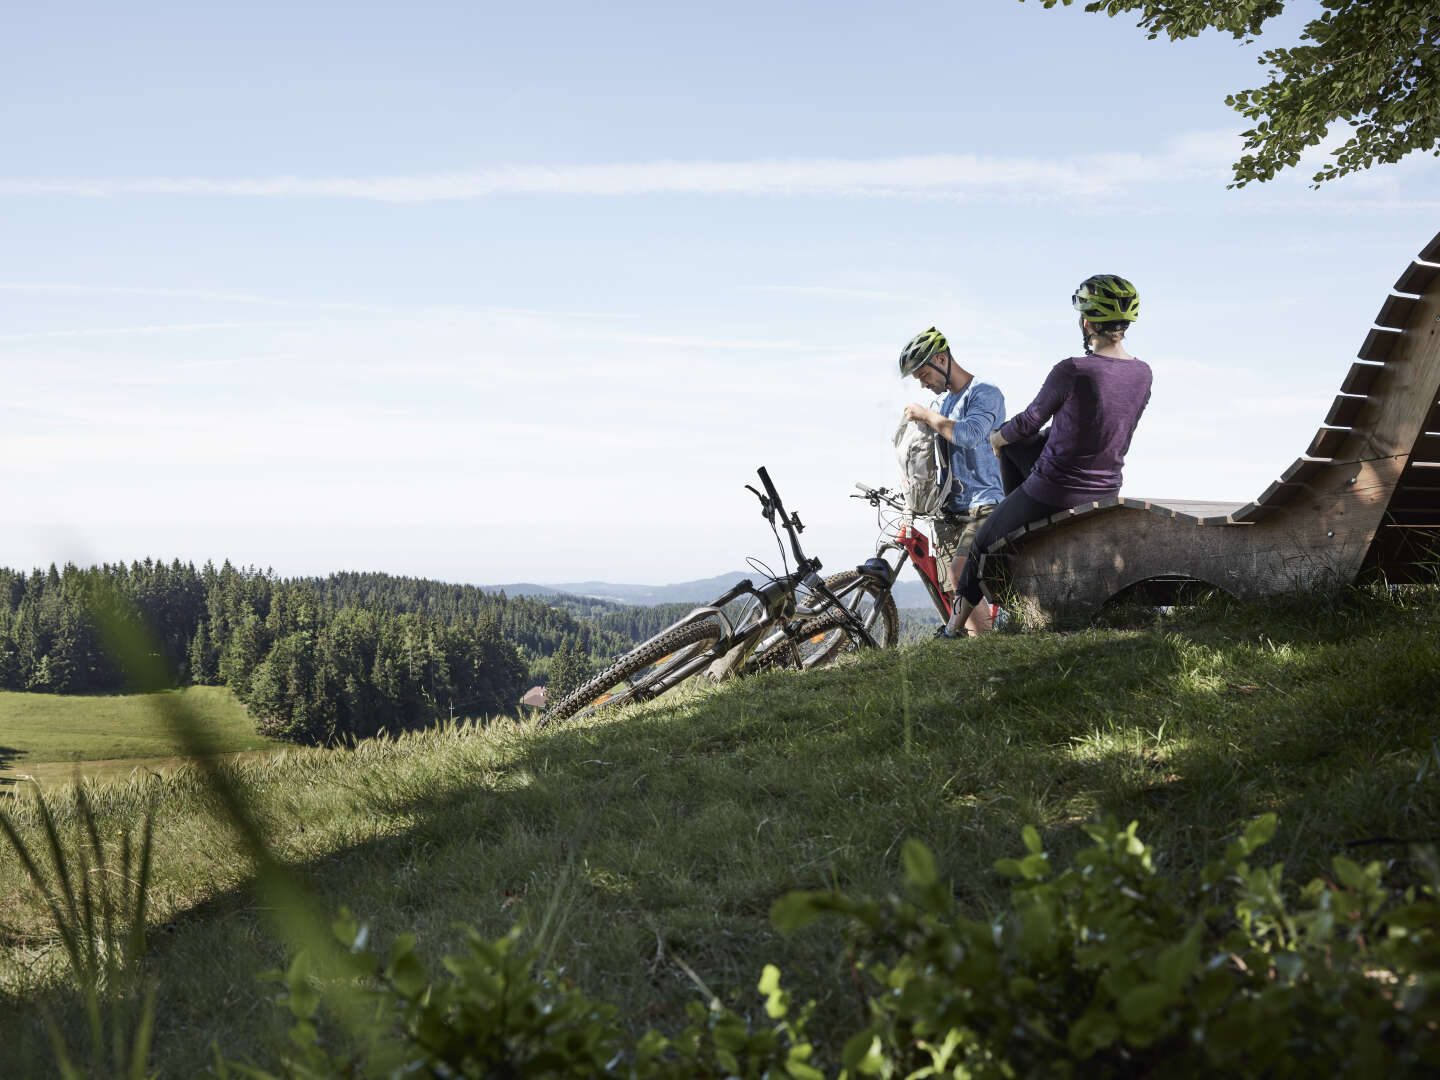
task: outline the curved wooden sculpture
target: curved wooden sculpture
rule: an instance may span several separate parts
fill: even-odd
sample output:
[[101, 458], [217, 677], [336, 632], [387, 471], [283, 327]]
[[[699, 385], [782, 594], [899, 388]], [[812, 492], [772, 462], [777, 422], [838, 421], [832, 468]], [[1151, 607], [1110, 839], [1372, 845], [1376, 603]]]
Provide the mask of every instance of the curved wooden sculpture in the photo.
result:
[[1433, 579], [1440, 557], [1440, 237], [1438, 233], [1402, 274], [1382, 306], [1319, 431], [1301, 456], [1255, 501], [1246, 505], [1116, 498], [1078, 507], [1013, 532], [980, 564], [988, 595], [1029, 604], [1062, 623], [1086, 617], [1119, 591], [1147, 582], [1201, 582], [1240, 596], [1264, 595], [1354, 579], [1363, 570], [1375, 570], [1394, 583]]

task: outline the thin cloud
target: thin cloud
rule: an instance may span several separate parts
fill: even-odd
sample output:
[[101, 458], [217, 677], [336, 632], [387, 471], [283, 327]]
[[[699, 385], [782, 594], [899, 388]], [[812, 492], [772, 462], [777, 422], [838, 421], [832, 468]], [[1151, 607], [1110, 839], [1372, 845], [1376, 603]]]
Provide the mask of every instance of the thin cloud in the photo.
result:
[[13, 332], [0, 334], [0, 341], [64, 338], [145, 335], [216, 330], [250, 329], [262, 327], [306, 325], [297, 321], [265, 322], [226, 322], [152, 325], [144, 326]]
[[370, 313], [427, 314], [436, 313], [547, 317], [570, 319], [595, 319], [608, 320], [630, 317], [622, 313], [589, 311], [552, 310], [491, 305], [422, 304], [410, 305], [279, 297], [252, 293], [167, 287], [94, 284], [0, 282], [0, 293], [24, 293], [28, 294], [148, 296], [169, 299], [191, 299], [344, 312]]
[[0, 195], [103, 197], [158, 195], [270, 198], [317, 198], [405, 202], [469, 200], [509, 194], [624, 196], [676, 193], [711, 195], [818, 195], [896, 197], [1033, 196], [1051, 194], [1099, 196], [1126, 188], [1137, 182], [1222, 175], [1233, 139], [1203, 134], [1180, 136], [1159, 152], [1027, 157], [966, 154], [917, 155], [867, 160], [828, 158], [685, 162], [676, 160], [558, 166], [520, 165], [419, 176], [305, 178], [297, 176], [225, 179], [190, 177], [64, 181], [0, 180]]

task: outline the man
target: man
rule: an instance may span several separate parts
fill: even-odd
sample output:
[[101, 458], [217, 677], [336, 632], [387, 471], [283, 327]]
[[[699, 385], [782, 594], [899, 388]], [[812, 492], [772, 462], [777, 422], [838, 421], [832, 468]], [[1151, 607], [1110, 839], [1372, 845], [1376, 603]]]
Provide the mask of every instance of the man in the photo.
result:
[[[905, 405], [903, 418], [923, 423], [945, 441], [952, 481], [944, 512], [935, 522], [937, 566], [943, 568], [947, 592], [954, 590], [980, 522], [1003, 498], [999, 463], [990, 446], [990, 435], [1005, 419], [1004, 398], [997, 386], [979, 379], [956, 362], [945, 338], [934, 326], [912, 338], [901, 353], [899, 364], [902, 377], [914, 376], [926, 390], [938, 396], [936, 409], [913, 403]], [[989, 607], [978, 605], [965, 622], [966, 631], [977, 633], [990, 629]]]

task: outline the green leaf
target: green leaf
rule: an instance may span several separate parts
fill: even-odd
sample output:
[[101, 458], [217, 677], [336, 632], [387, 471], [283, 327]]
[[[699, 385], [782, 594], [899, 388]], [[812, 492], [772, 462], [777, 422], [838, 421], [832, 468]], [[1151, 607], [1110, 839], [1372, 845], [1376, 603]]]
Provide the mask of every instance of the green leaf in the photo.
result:
[[932, 853], [920, 840], [910, 839], [905, 842], [902, 852], [902, 859], [906, 881], [913, 888], [922, 890], [932, 888], [938, 881], [938, 873]]
[[780, 971], [774, 964], [765, 964], [757, 988], [761, 994], [769, 995], [778, 992], [780, 988]]
[[1127, 991], [1118, 1001], [1119, 1012], [1126, 1022], [1138, 1026], [1147, 1026], [1153, 1023], [1175, 998], [1162, 983], [1146, 983]]
[[1020, 861], [1013, 858], [1003, 858], [996, 861], [993, 868], [999, 873], [1011, 877], [1025, 877]]
[[1276, 814], [1268, 813], [1255, 819], [1247, 825], [1244, 831], [1244, 839], [1248, 854], [1272, 839], [1276, 830], [1278, 819]]
[[783, 931], [795, 931], [810, 925], [821, 915], [823, 910], [817, 902], [817, 898], [826, 894], [813, 892], [796, 890], [783, 895], [773, 903], [770, 912], [770, 920], [775, 927]]
[[848, 1039], [843, 1048], [843, 1059], [846, 1069], [862, 1076], [873, 1076], [882, 1075], [886, 1068], [886, 1061], [883, 1045], [879, 1036], [869, 1028]]
[[1343, 856], [1336, 855], [1331, 862], [1337, 877], [1346, 888], [1353, 890], [1362, 890], [1366, 884], [1366, 875], [1364, 870], [1355, 862]]
[[1022, 830], [1022, 838], [1027, 851], [1037, 854], [1043, 852], [1043, 847], [1040, 835], [1036, 829], [1031, 825], [1026, 824]]

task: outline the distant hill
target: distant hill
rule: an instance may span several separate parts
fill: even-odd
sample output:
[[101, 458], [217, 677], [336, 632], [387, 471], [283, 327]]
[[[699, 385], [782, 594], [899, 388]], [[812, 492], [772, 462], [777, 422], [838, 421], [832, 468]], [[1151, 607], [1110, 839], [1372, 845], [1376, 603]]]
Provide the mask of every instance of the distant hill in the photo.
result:
[[710, 578], [665, 585], [620, 584], [598, 581], [573, 582], [544, 585], [526, 582], [478, 586], [486, 592], [503, 592], [508, 596], [552, 597], [563, 594], [600, 599], [629, 605], [646, 606], [667, 603], [703, 603], [715, 598], [736, 582], [749, 575], [737, 571]]
[[[509, 597], [520, 596], [551, 598], [566, 594], [637, 606], [648, 606], [666, 603], [702, 603], [715, 598], [736, 582], [747, 576], [753, 579], [758, 575], [733, 572], [704, 579], [665, 585], [620, 584], [600, 581], [584, 581], [545, 585], [527, 582], [478, 586], [486, 592], [503, 592]], [[898, 607], [932, 608], [931, 600], [915, 572], [908, 566], [903, 569], [892, 590]]]

